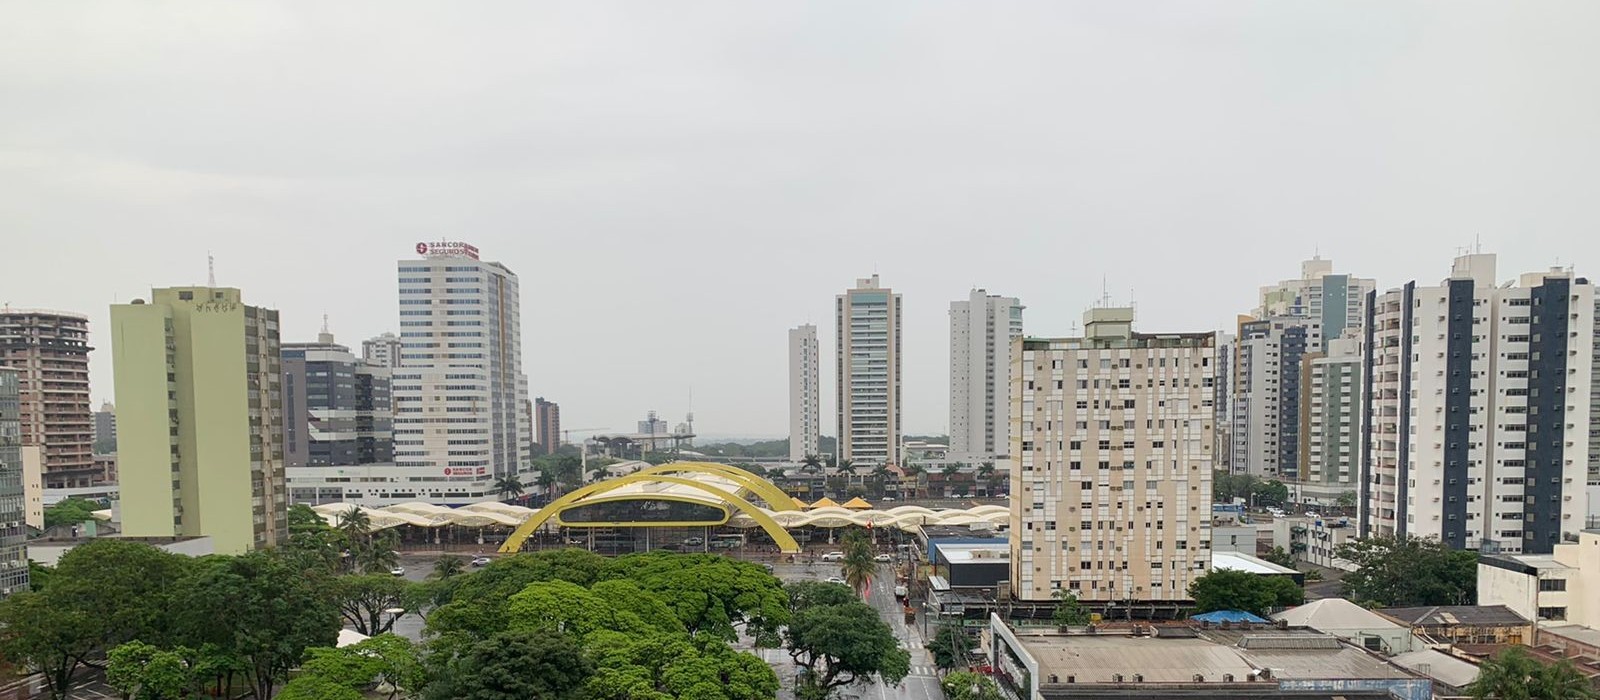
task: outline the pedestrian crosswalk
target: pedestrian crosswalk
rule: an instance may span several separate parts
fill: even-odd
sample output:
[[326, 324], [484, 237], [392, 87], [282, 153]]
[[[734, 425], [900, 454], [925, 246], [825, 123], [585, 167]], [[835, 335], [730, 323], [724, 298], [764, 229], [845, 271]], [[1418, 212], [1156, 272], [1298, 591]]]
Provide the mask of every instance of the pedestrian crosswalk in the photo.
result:
[[923, 642], [919, 639], [909, 639], [904, 642], [904, 647], [909, 650], [923, 649]]
[[937, 676], [937, 671], [935, 667], [931, 665], [912, 665], [910, 668], [910, 676], [929, 677]]

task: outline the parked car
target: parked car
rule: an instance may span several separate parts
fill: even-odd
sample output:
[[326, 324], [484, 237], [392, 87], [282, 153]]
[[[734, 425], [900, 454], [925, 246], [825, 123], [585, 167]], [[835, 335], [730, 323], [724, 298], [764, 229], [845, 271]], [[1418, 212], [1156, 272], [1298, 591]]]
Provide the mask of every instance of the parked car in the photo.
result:
[[894, 588], [894, 594], [897, 599], [905, 599], [909, 593], [906, 585], [896, 585]]
[[684, 544], [690, 546], [702, 546], [705, 542], [704, 538], [696, 536], [687, 538], [684, 540]]
[[770, 574], [774, 573], [774, 566], [769, 563], [765, 563], [763, 566], [766, 572]]
[[846, 580], [841, 577], [835, 576], [826, 578], [827, 583], [846, 584]]
[[842, 561], [844, 558], [844, 553], [840, 551], [835, 551], [831, 552], [827, 552], [821, 556], [821, 561]]
[[471, 566], [480, 567], [486, 566], [491, 563], [491, 559], [485, 556], [478, 556], [471, 560]]
[[407, 570], [402, 566], [396, 565], [390, 569], [390, 573], [394, 576], [404, 576]]
[[874, 557], [874, 561], [879, 562], [893, 562], [893, 556], [884, 552], [883, 554], [879, 554]]

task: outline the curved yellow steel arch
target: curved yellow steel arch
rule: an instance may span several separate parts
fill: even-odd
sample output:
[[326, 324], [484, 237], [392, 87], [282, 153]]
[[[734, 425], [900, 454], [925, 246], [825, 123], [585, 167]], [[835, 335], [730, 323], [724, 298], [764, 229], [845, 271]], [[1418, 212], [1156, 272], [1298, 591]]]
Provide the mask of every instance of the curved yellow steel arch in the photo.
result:
[[766, 501], [768, 509], [774, 511], [797, 510], [791, 497], [769, 481], [741, 469], [720, 464], [704, 462], [674, 462], [642, 469], [634, 474], [657, 474], [679, 472], [695, 472], [724, 477], [737, 482]]
[[499, 551], [508, 554], [518, 552], [527, 538], [536, 530], [558, 512], [592, 494], [610, 491], [630, 484], [644, 482], [663, 482], [683, 485], [700, 490], [726, 501], [740, 512], [750, 516], [770, 535], [783, 553], [795, 553], [800, 551], [800, 545], [762, 509], [737, 496], [707, 484], [685, 478], [640, 472], [590, 485], [573, 491], [557, 499], [535, 513], [508, 537]]

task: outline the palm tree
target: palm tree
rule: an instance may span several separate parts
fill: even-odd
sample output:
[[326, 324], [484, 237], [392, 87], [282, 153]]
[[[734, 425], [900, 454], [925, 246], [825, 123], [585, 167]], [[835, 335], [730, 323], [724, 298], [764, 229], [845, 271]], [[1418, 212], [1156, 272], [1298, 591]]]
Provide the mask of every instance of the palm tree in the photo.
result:
[[497, 478], [494, 485], [496, 492], [503, 497], [515, 498], [523, 495], [525, 491], [524, 486], [515, 474], [504, 477]]
[[371, 520], [369, 514], [358, 506], [353, 506], [341, 516], [336, 528], [353, 540], [364, 538], [371, 532]]
[[554, 496], [554, 492], [557, 482], [557, 478], [553, 471], [548, 469], [543, 469], [539, 473], [534, 482], [536, 486], [543, 490], [547, 498], [553, 500]]
[[851, 530], [844, 539], [843, 546], [845, 556], [841, 567], [843, 579], [859, 594], [865, 597], [868, 586], [877, 569], [872, 546], [867, 536], [861, 530]]
[[394, 533], [386, 531], [375, 535], [370, 535], [352, 548], [352, 562], [354, 567], [365, 573], [385, 573], [398, 566], [398, 556], [395, 550], [395, 538]]
[[465, 567], [460, 557], [452, 556], [443, 556], [435, 561], [430, 578], [444, 581], [461, 574], [465, 571]]
[[1476, 679], [1466, 688], [1472, 697], [1479, 700], [1490, 699], [1590, 700], [1599, 697], [1567, 659], [1555, 664], [1544, 664], [1520, 647], [1511, 647], [1483, 663]]
[[819, 457], [814, 454], [807, 454], [803, 460], [803, 466], [809, 468], [812, 472], [822, 468], [823, 464]]

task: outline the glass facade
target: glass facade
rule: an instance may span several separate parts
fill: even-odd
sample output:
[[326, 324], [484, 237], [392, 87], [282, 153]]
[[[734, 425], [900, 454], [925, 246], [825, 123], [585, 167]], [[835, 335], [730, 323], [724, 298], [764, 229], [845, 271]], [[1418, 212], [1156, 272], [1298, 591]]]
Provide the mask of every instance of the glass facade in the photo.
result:
[[21, 448], [21, 431], [18, 372], [0, 367], [0, 598], [28, 588], [28, 562], [25, 549], [26, 539]]

